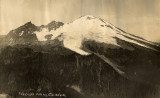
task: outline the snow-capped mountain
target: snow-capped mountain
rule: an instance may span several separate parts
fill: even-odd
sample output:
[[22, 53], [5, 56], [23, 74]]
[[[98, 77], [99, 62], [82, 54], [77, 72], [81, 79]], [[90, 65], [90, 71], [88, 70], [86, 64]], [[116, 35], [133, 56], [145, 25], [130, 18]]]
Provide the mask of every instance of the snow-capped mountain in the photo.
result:
[[[22, 44], [29, 43], [33, 43], [38, 41], [43, 42], [47, 41], [51, 41], [57, 44], [57, 40], [59, 45], [60, 43], [63, 47], [83, 56], [91, 55], [93, 54], [97, 56], [107, 63], [111, 66], [112, 66], [114, 70], [116, 70], [119, 74], [123, 75], [124, 73], [123, 71], [119, 69], [117, 64], [104, 55], [109, 52], [110, 49], [115, 50], [131, 51], [130, 52], [130, 53], [134, 52], [140, 49], [141, 50], [150, 51], [156, 53], [160, 53], [160, 47], [154, 43], [146, 40], [142, 38], [128, 33], [103, 20], [103, 19], [95, 17], [90, 15], [86, 15], [86, 16], [81, 17], [74, 21], [70, 23], [62, 24], [64, 23], [60, 22], [53, 21], [47, 25], [42, 25], [38, 27], [33, 24], [29, 22], [20, 27], [16, 29], [11, 31], [6, 37], [7, 40], [9, 45]], [[93, 50], [96, 47], [103, 49], [101, 51]], [[54, 46], [50, 43], [48, 44], [52, 45], [50, 47]], [[88, 48], [91, 47], [93, 48]]]
[[52, 38], [50, 39], [54, 40], [56, 37], [60, 36], [58, 37], [63, 41], [64, 47], [65, 47], [82, 55], [89, 55], [90, 53], [82, 49], [83, 47], [83, 43], [86, 41], [96, 41], [96, 42], [108, 44], [113, 45], [118, 48], [122, 48], [131, 50], [135, 50], [133, 48], [126, 45], [119, 45], [117, 39], [120, 39], [130, 43], [132, 43], [148, 49], [157, 50], [153, 47], [150, 47], [155, 44], [142, 38], [132, 35], [121, 30], [117, 28], [111, 24], [99, 18], [94, 17], [89, 15], [87, 15], [76, 20], [71, 23], [65, 24], [56, 30], [53, 30], [49, 32], [45, 29], [42, 30], [42, 32], [35, 32], [39, 41], [43, 41], [48, 40], [44, 37], [48, 34], [53, 34]]
[[[134, 53], [139, 53], [139, 56], [146, 55], [144, 54], [148, 52], [152, 53], [146, 58], [148, 59], [153, 56], [158, 57], [157, 55], [156, 56], [154, 54], [158, 54], [160, 53], [160, 47], [154, 43], [146, 40], [142, 38], [128, 33], [103, 20], [103, 19], [95, 17], [90, 15], [86, 15], [70, 23], [65, 24], [59, 28], [55, 30], [51, 30], [49, 33], [48, 30], [44, 29], [40, 32], [33, 32], [36, 34], [39, 41], [46, 41], [46, 35], [52, 35], [50, 40], [53, 40], [58, 39], [61, 43], [62, 41], [63, 47], [64, 47], [81, 55], [87, 56], [93, 54], [100, 58], [109, 65], [120, 74], [125, 76], [128, 77], [125, 72], [125, 70], [131, 70], [129, 69], [122, 70], [120, 66], [124, 66], [120, 64], [123, 62], [121, 61], [116, 62], [115, 59], [112, 58], [117, 56], [115, 55], [124, 55], [126, 56], [124, 61], [128, 61], [128, 58], [132, 58], [133, 62], [134, 60], [136, 61], [138, 59], [135, 59]], [[138, 77], [134, 74], [138, 72], [133, 72], [135, 73], [130, 73], [129, 77], [130, 76], [133, 75], [132, 78], [135, 76]], [[117, 53], [118, 52], [116, 51], [123, 52], [121, 53]], [[120, 60], [122, 58], [115, 58]], [[109, 53], [115, 53], [117, 54], [111, 54]], [[139, 62], [143, 63], [142, 60]], [[159, 61], [156, 61], [156, 65], [157, 63]], [[138, 52], [142, 51], [142, 53]], [[146, 72], [149, 70], [145, 70]], [[145, 56], [144, 59], [146, 59]]]

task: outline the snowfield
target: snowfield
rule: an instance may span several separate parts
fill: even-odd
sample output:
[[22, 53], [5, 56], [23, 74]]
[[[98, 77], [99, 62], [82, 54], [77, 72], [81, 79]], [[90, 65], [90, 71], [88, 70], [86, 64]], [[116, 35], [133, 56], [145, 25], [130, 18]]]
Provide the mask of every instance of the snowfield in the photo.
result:
[[[118, 38], [126, 41], [132, 43], [136, 44], [143, 47], [152, 49], [151, 47], [147, 46], [146, 45], [139, 42], [137, 42], [140, 41], [152, 44], [152, 43], [147, 41], [143, 39], [138, 38], [127, 33], [125, 33], [117, 28], [111, 24], [101, 19], [90, 15], [86, 15], [86, 16], [80, 18], [70, 23], [65, 24], [56, 30], [49, 31], [45, 28], [40, 32], [35, 32], [39, 41], [43, 41], [47, 40], [44, 35], [51, 34], [53, 35], [51, 39], [53, 40], [58, 37], [60, 37], [61, 41], [63, 41], [64, 47], [65, 47], [79, 54], [84, 55], [89, 55], [90, 53], [83, 50], [82, 47], [83, 47], [82, 44], [84, 41], [95, 41], [101, 43], [109, 44], [117, 46], [122, 48], [126, 48], [127, 47], [120, 46], [115, 38]], [[136, 39], [135, 40], [131, 40], [134, 39]]]

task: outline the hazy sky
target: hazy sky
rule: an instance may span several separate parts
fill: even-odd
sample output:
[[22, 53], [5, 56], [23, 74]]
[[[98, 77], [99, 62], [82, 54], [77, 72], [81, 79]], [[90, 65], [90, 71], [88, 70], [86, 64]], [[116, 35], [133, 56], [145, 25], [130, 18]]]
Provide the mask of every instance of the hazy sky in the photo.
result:
[[11, 30], [16, 28], [24, 24], [29, 21], [31, 21], [37, 26], [51, 22], [52, 20], [59, 21], [66, 23], [73, 21], [81, 16], [86, 15], [91, 15], [102, 18], [107, 21], [120, 28], [127, 32], [141, 36], [149, 40], [154, 41], [160, 41], [160, 0], [0, 0], [0, 34], [6, 34]]

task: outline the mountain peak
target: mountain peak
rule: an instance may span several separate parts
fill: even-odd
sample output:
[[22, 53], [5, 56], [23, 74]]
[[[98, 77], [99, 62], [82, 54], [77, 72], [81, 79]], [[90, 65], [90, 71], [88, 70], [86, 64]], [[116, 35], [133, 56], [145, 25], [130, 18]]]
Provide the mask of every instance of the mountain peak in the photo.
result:
[[55, 22], [57, 21], [52, 20], [51, 22], [46, 25], [57, 23]]
[[33, 23], [30, 21], [24, 24], [25, 25], [29, 25]]
[[84, 19], [88, 20], [95, 19], [99, 20], [105, 23], [106, 23], [104, 20], [98, 17], [96, 17], [92, 15], [84, 15], [86, 16], [81, 16], [80, 19]]
[[94, 16], [90, 15], [86, 15], [81, 17], [82, 18], [90, 19], [95, 18]]
[[37, 27], [30, 21], [26, 23], [22, 26], [30, 26]]
[[30, 21], [25, 24], [32, 24], [32, 22]]
[[7, 34], [6, 39], [7, 40], [6, 43], [7, 41], [10, 45], [13, 44], [13, 45], [16, 44], [22, 44], [30, 42], [35, 41], [37, 40], [36, 35], [32, 32], [34, 32], [38, 30], [38, 27], [34, 25], [30, 20], [29, 22], [28, 22], [21, 26], [13, 30], [12, 30]]

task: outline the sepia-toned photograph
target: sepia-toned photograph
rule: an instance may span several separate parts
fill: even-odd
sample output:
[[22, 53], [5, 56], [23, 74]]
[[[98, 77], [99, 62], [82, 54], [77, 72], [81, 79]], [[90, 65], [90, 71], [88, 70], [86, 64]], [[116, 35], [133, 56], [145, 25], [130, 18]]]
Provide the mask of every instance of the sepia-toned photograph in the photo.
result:
[[0, 0], [0, 98], [160, 98], [160, 0]]

